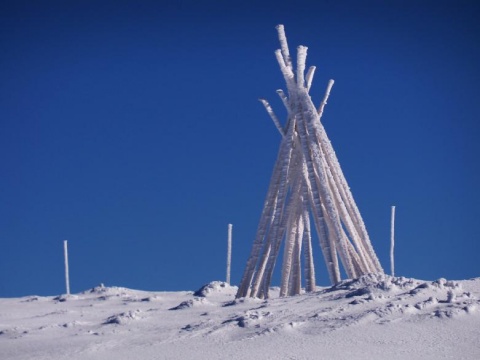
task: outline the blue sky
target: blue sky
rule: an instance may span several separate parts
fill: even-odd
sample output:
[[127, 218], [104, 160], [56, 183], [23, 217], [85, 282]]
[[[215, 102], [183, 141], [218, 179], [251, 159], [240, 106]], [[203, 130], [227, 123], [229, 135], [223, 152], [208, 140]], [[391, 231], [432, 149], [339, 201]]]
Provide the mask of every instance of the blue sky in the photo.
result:
[[[4, 1], [0, 4], [0, 271], [0, 297], [58, 294], [64, 292], [62, 240], [69, 239], [71, 288], [74, 293], [101, 283], [147, 290], [192, 290], [207, 282], [225, 277], [227, 223], [233, 223], [232, 283], [239, 283], [250, 250], [281, 138], [257, 98], [266, 97], [284, 121], [285, 114], [274, 90], [285, 87], [273, 53], [278, 47], [275, 24], [284, 23], [291, 49], [301, 44], [309, 47], [307, 65], [318, 66], [311, 93], [318, 104], [330, 77], [336, 80], [323, 120], [383, 266], [388, 269], [390, 205], [396, 205], [396, 274], [409, 277], [462, 279], [479, 276], [480, 156], [480, 9], [473, 1], [306, 1], [265, 3], [229, 2], [96, 1], [42, 2]], [[329, 284], [319, 248], [315, 243], [317, 283]]]

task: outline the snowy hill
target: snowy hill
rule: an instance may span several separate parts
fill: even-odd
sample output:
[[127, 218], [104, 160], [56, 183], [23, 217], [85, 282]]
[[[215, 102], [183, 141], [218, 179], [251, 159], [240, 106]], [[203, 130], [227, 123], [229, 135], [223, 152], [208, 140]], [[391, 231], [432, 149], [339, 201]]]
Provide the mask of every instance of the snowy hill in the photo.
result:
[[334, 287], [318, 288], [317, 292], [284, 298], [278, 298], [278, 289], [272, 289], [272, 298], [265, 300], [248, 298], [235, 300], [236, 288], [221, 282], [213, 282], [194, 292], [148, 292], [116, 287], [99, 287], [71, 296], [45, 297], [31, 296], [22, 298], [0, 299], [0, 359], [104, 359], [241, 359], [257, 357], [264, 359], [465, 359], [480, 359], [480, 278], [458, 281], [437, 280], [432, 282], [398, 277], [367, 275], [355, 280], [346, 280]]

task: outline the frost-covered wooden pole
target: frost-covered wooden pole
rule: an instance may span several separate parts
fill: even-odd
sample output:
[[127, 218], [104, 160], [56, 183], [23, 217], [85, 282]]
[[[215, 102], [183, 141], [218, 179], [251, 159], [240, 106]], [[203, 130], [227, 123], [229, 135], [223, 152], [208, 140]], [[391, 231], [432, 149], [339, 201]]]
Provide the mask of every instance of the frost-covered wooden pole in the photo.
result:
[[391, 209], [391, 236], [390, 253], [391, 273], [392, 276], [394, 276], [394, 236], [395, 216], [395, 206], [392, 206]]
[[226, 283], [229, 284], [230, 284], [231, 266], [231, 262], [232, 242], [232, 224], [228, 224], [228, 235], [227, 254], [227, 260], [226, 279]]
[[64, 254], [65, 268], [65, 272], [66, 290], [66, 294], [69, 295], [70, 295], [70, 291], [69, 274], [68, 252], [68, 241], [66, 240], [64, 240]]
[[264, 106], [268, 114], [269, 114], [278, 130], [282, 136], [283, 138], [285, 135], [285, 133], [277, 117], [273, 111], [273, 110], [267, 100], [263, 99], [259, 99], [259, 100]]

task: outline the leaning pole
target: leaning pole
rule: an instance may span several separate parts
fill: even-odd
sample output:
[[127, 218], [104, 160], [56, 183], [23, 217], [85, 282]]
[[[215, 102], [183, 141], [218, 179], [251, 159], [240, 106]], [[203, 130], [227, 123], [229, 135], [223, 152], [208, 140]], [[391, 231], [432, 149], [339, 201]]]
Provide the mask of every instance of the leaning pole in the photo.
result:
[[368, 273], [384, 273], [372, 246], [364, 223], [321, 120], [334, 80], [329, 81], [324, 97], [319, 106], [315, 106], [309, 94], [316, 67], [311, 65], [306, 72], [307, 46], [298, 46], [296, 57], [296, 69], [294, 69], [283, 25], [277, 25], [280, 49], [276, 50], [275, 55], [286, 83], [287, 92], [276, 90], [287, 112], [287, 120], [283, 126], [267, 100], [260, 99], [280, 134], [281, 138], [280, 147], [254, 241], [236, 297], [252, 297], [267, 298], [273, 272], [283, 244], [283, 252], [280, 297], [299, 294], [303, 284], [307, 292], [315, 290], [315, 271], [311, 227], [312, 221], [318, 236], [320, 247], [331, 284], [337, 284], [341, 279], [341, 265], [348, 278], [355, 278]]

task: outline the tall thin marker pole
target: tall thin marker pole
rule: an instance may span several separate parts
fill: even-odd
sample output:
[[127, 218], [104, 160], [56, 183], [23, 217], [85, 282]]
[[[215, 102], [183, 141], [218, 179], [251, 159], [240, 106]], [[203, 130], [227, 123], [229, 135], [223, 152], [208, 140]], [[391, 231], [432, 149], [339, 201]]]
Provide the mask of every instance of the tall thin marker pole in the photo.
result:
[[231, 264], [232, 241], [232, 224], [228, 224], [228, 237], [227, 256], [227, 260], [226, 279], [226, 283], [229, 284], [230, 284]]
[[391, 209], [391, 236], [390, 253], [391, 273], [392, 276], [394, 276], [394, 237], [395, 217], [395, 206], [392, 206]]
[[65, 268], [65, 272], [66, 290], [66, 294], [69, 295], [70, 295], [69, 273], [68, 254], [68, 245], [67, 240], [64, 240], [64, 252]]

